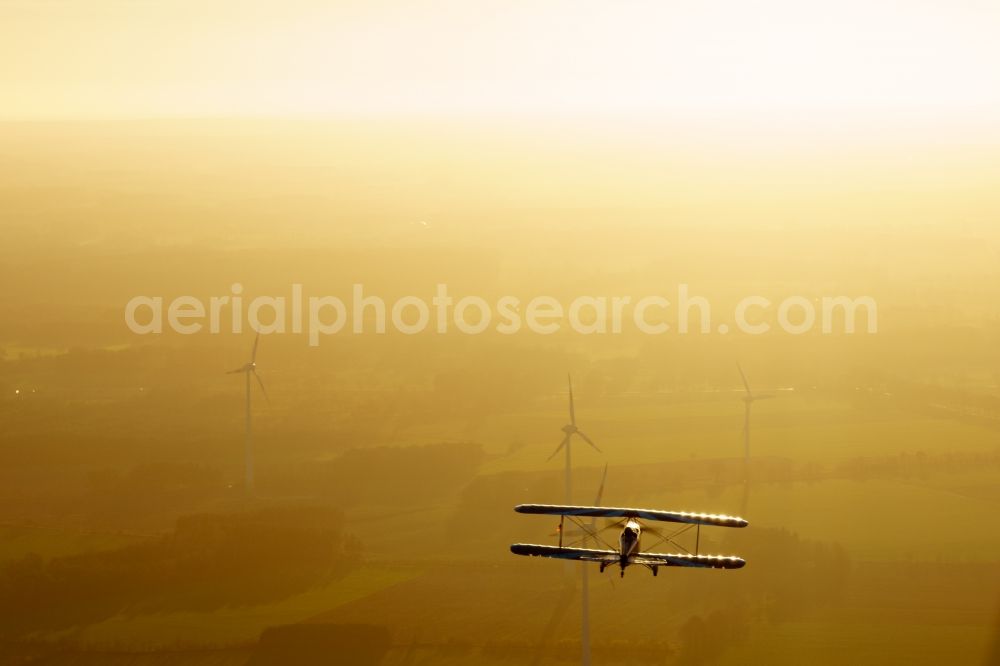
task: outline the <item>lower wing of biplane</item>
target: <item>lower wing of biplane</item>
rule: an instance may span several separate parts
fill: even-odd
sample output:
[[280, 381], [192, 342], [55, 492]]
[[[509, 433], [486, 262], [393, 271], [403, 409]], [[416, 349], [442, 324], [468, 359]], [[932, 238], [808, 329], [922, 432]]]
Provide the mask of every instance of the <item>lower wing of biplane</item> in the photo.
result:
[[[628, 557], [628, 564], [651, 566], [678, 566], [682, 567], [735, 569], [744, 567], [745, 561], [739, 557], [729, 556], [690, 554], [672, 554], [645, 552]], [[617, 551], [529, 544], [513, 544], [510, 548], [511, 552], [519, 555], [548, 557], [557, 559], [576, 560], [601, 563], [606, 565], [619, 563], [621, 556]]]

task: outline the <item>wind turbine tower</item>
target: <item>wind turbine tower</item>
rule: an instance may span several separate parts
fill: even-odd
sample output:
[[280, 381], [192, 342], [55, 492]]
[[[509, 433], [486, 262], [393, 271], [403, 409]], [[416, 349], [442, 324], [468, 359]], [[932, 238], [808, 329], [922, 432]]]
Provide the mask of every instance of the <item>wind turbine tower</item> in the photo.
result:
[[739, 363], [737, 364], [745, 389], [745, 393], [743, 399], [745, 407], [744, 431], [744, 449], [745, 463], [749, 463], [750, 455], [750, 433], [751, 413], [752, 405], [755, 401], [760, 400], [773, 398], [774, 394], [756, 394], [752, 392], [746, 376]]
[[[589, 573], [590, 567], [588, 563], [581, 563], [581, 601], [582, 615], [581, 636], [582, 666], [591, 666], [590, 626], [589, 589]], [[604, 490], [607, 472], [607, 465], [605, 465], [600, 485], [593, 506], [600, 506]], [[597, 518], [593, 517], [590, 522], [590, 534], [596, 533], [597, 527]], [[589, 548], [591, 538], [589, 534], [584, 537], [582, 548]]]

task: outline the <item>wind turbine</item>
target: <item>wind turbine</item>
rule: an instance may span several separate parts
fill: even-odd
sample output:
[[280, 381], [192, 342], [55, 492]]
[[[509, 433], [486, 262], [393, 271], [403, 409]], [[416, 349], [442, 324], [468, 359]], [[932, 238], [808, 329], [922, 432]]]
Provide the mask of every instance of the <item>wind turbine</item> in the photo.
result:
[[752, 405], [756, 400], [770, 399], [776, 397], [772, 394], [754, 394], [751, 389], [747, 379], [739, 363], [737, 364], [745, 389], [745, 393], [743, 399], [745, 406], [744, 434], [745, 462], [748, 463], [750, 458], [750, 418]]
[[565, 496], [566, 504], [572, 504], [571, 479], [571, 442], [573, 435], [578, 435], [593, 448], [600, 453], [601, 451], [591, 439], [577, 427], [576, 422], [571, 378], [568, 375], [569, 391], [569, 401], [570, 423], [562, 427], [564, 438], [547, 460], [554, 458], [561, 450], [565, 449]]
[[251, 494], [254, 486], [254, 468], [252, 434], [251, 407], [251, 376], [257, 381], [266, 401], [269, 403], [269, 398], [263, 383], [256, 370], [256, 358], [260, 334], [258, 332], [255, 338], [250, 361], [240, 368], [228, 372], [227, 374], [244, 374], [246, 385], [245, 444], [245, 490], [247, 494]]
[[744, 385], [745, 391], [743, 398], [745, 408], [744, 431], [744, 466], [743, 495], [741, 505], [743, 514], [747, 514], [750, 492], [750, 473], [749, 469], [750, 455], [750, 417], [753, 402], [757, 400], [774, 398], [774, 394], [756, 394], [752, 392], [748, 380], [739, 363], [736, 363]]

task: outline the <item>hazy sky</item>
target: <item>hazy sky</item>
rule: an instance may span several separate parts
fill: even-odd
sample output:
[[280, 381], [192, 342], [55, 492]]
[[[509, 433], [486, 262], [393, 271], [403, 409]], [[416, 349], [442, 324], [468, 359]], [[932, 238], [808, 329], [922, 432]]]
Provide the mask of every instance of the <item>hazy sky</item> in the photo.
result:
[[984, 122], [1000, 116], [1000, 88], [994, 79], [1000, 68], [1000, 5], [994, 2], [895, 0], [676, 2], [516, 2], [451, 0], [402, 2], [123, 0], [0, 0], [0, 81], [3, 117], [112, 117], [198, 115], [405, 114], [450, 112], [579, 114], [634, 111], [683, 116], [766, 116], [785, 124], [824, 114], [878, 119], [901, 112], [946, 120]]

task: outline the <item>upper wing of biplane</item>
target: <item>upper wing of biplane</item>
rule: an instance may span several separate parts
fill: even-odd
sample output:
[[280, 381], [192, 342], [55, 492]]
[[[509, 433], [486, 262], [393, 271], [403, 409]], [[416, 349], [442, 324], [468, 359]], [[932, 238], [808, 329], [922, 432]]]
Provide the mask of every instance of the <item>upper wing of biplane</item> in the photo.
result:
[[702, 568], [713, 568], [736, 569], [745, 567], [745, 559], [733, 556], [682, 554], [666, 554], [645, 552], [634, 556], [631, 561], [636, 564], [655, 566], [676, 566]]
[[592, 561], [597, 562], [611, 562], [619, 560], [619, 554], [612, 550], [603, 550], [528, 544], [513, 544], [510, 548], [511, 552], [518, 555], [539, 556], [562, 559]]
[[749, 523], [742, 518], [717, 514], [678, 512], [631, 508], [597, 507], [562, 505], [523, 504], [515, 507], [515, 511], [522, 513], [532, 514], [618, 518], [632, 518], [690, 524], [729, 527], [746, 527]]

